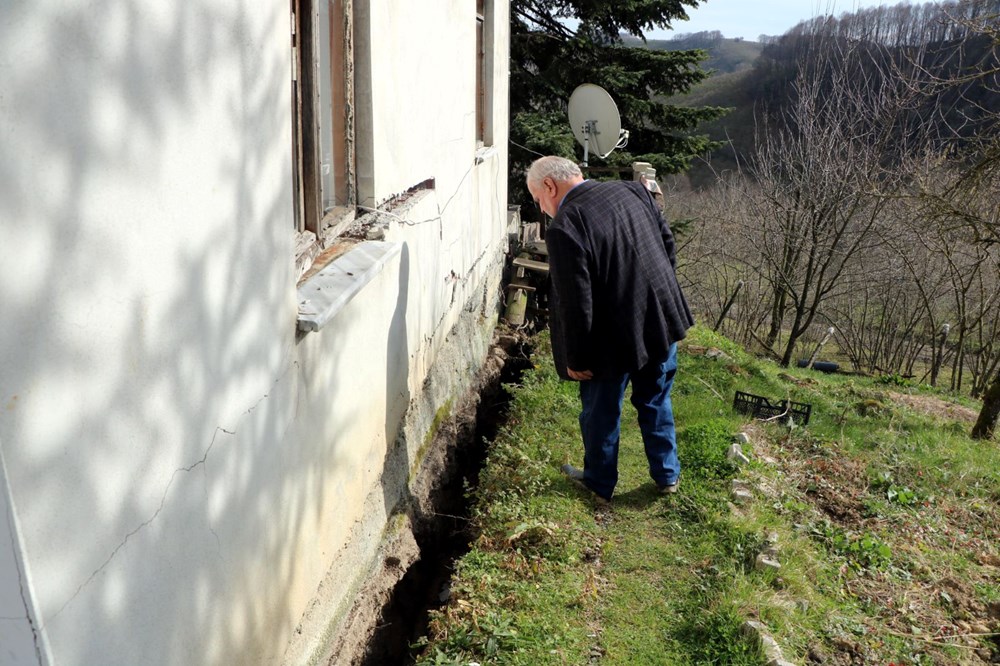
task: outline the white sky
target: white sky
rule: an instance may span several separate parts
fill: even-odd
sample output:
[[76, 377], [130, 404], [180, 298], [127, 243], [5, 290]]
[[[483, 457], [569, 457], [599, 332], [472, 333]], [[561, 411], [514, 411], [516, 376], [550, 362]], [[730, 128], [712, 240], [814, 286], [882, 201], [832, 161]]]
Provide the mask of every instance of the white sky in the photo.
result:
[[774, 36], [782, 34], [802, 20], [819, 15], [832, 14], [836, 16], [859, 8], [883, 5], [894, 6], [903, 0], [704, 0], [694, 9], [686, 8], [690, 21], [676, 21], [672, 31], [659, 30], [648, 33], [645, 37], [655, 39], [669, 39], [678, 34], [718, 30], [727, 38], [742, 37], [755, 42], [761, 34]]

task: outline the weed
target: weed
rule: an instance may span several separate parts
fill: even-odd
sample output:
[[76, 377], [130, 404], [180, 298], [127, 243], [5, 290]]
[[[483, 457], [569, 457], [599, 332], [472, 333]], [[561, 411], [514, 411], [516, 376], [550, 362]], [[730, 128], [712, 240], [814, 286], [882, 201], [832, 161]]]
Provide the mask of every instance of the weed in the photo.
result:
[[678, 438], [683, 456], [684, 473], [703, 479], [729, 479], [735, 475], [736, 466], [726, 458], [726, 452], [732, 438], [732, 431], [729, 422], [716, 419], [688, 427], [680, 433]]
[[884, 494], [885, 499], [894, 504], [906, 507], [917, 507], [925, 504], [933, 498], [903, 485], [897, 484], [894, 480], [891, 472], [883, 471], [876, 480], [871, 483], [870, 489]]
[[[418, 666], [437, 666], [441, 664], [467, 664], [470, 659], [477, 658], [492, 662], [501, 653], [512, 649], [515, 645], [517, 633], [513, 627], [511, 618], [502, 612], [491, 611], [471, 623], [454, 625], [416, 662]], [[414, 648], [428, 647], [429, 640], [425, 638], [413, 644]]]
[[879, 384], [900, 387], [910, 386], [913, 384], [911, 380], [898, 374], [889, 374], [878, 377], [875, 381]]
[[690, 646], [689, 663], [700, 664], [724, 664], [732, 666], [756, 666], [763, 661], [761, 651], [742, 630], [743, 619], [735, 609], [722, 604], [691, 607], [687, 619], [678, 627], [676, 637], [685, 645]]
[[854, 570], [860, 572], [867, 569], [884, 570], [892, 564], [892, 550], [888, 545], [870, 533], [856, 534], [848, 532], [827, 521], [812, 525], [810, 535], [825, 544], [830, 551], [846, 559], [849, 566]]

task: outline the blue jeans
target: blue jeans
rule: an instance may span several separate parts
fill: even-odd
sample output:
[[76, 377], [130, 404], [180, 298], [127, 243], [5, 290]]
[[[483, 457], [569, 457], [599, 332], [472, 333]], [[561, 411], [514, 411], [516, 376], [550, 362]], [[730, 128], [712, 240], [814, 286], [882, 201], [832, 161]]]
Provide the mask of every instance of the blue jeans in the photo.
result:
[[579, 386], [582, 409], [579, 419], [585, 449], [584, 462], [584, 483], [599, 496], [610, 499], [618, 480], [617, 466], [622, 406], [626, 387], [631, 380], [632, 388], [631, 402], [637, 410], [650, 476], [659, 486], [677, 482], [680, 471], [670, 393], [677, 367], [676, 346], [674, 342], [665, 361], [649, 364], [634, 373], [627, 373], [611, 379], [582, 381]]

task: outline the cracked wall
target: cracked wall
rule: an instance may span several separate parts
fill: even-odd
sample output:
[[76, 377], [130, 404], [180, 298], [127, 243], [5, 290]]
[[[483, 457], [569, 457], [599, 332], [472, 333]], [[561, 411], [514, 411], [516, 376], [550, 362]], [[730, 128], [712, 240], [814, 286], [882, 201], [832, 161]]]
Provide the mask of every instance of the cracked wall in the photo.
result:
[[[0, 429], [9, 503], [0, 514], [1, 649], [60, 665], [276, 663], [336, 562], [352, 584], [363, 576], [394, 508], [407, 493], [405, 469], [418, 464], [419, 446], [406, 447], [403, 460], [390, 451], [408, 414], [435, 412], [447, 391], [427, 390], [455, 324], [470, 316], [466, 304], [491, 301], [505, 234], [506, 121], [494, 129], [499, 151], [481, 164], [474, 163], [472, 65], [454, 57], [455, 44], [473, 44], [473, 4], [456, 0], [403, 12], [386, 0], [363, 3], [371, 53], [364, 85], [374, 93], [360, 111], [375, 142], [365, 181], [372, 197], [433, 178], [437, 188], [385, 232], [404, 249], [322, 332], [297, 338], [293, 250], [289, 22], [286, 2], [190, 2], [153, 8], [133, 0], [57, 0], [7, 7], [0, 31], [0, 132], [8, 159], [0, 160]], [[495, 117], [506, 118], [506, 95], [495, 94]], [[506, 9], [493, 17], [502, 37]], [[506, 82], [503, 57], [495, 80]]]

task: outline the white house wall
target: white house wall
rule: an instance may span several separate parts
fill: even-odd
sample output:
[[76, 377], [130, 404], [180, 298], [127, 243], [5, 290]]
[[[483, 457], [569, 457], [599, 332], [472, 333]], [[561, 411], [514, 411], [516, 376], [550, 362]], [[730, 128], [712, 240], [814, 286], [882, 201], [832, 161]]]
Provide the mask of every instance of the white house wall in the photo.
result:
[[[408, 477], [409, 470], [386, 469], [390, 447], [419, 401], [453, 327], [469, 302], [489, 302], [503, 248], [506, 201], [506, 2], [490, 15], [497, 33], [493, 136], [499, 150], [474, 165], [474, 2], [354, 2], [368, 24], [371, 67], [372, 79], [356, 81], [360, 191], [371, 208], [430, 177], [436, 186], [404, 213], [410, 224], [386, 217], [385, 239], [403, 245], [400, 254], [321, 332], [297, 336], [293, 246], [289, 21], [287, 1], [165, 3], [50, 0], [4, 6], [0, 35], [0, 429], [8, 490], [26, 571], [10, 572], [12, 558], [0, 558], [0, 581], [27, 580], [39, 637], [27, 658], [59, 664], [265, 664], [279, 661], [324, 578], [337, 571], [339, 588], [326, 601], [340, 609], [364, 574], [402, 490], [383, 481]], [[0, 616], [0, 634], [24, 637], [25, 617]], [[407, 465], [418, 465], [419, 442], [407, 442]]]

